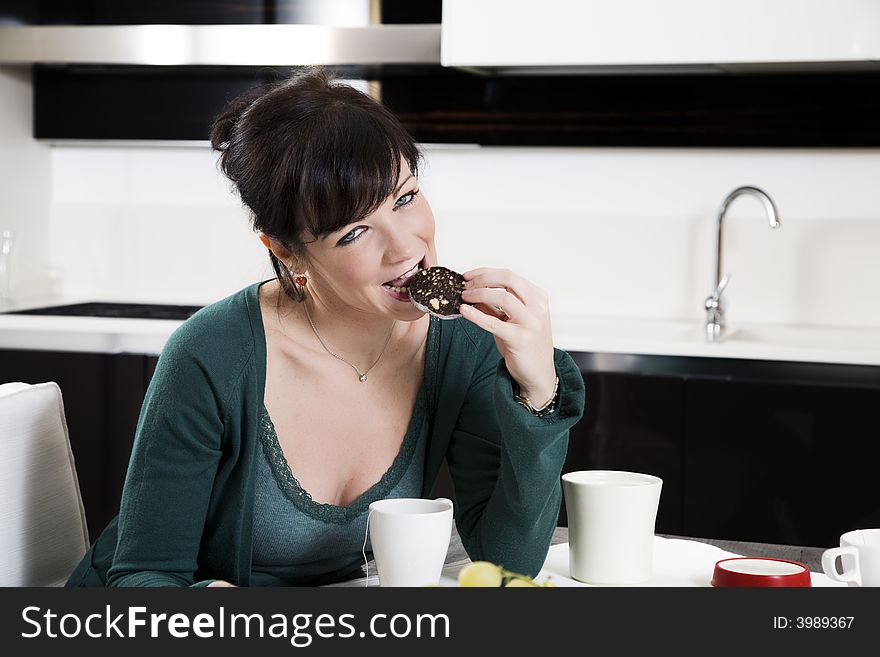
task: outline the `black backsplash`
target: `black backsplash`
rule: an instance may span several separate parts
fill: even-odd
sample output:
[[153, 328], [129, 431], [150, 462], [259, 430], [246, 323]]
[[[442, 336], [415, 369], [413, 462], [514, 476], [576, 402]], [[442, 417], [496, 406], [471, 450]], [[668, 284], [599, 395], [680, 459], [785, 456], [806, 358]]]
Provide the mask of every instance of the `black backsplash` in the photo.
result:
[[880, 73], [749, 74], [480, 77], [456, 71], [445, 71], [432, 75], [388, 79], [383, 86], [384, 101], [426, 142], [471, 142], [496, 145], [577, 146], [792, 147], [877, 147], [880, 143]]
[[[336, 69], [342, 77], [361, 77], [382, 81], [383, 101], [394, 111], [421, 142], [525, 146], [806, 147], [880, 147], [880, 73], [719, 74], [713, 75], [488, 76], [435, 66], [376, 68], [349, 67]], [[210, 121], [227, 101], [251, 86], [288, 75], [292, 69], [235, 67], [165, 67], [35, 66], [34, 71], [34, 137], [45, 139], [142, 139], [207, 140]]]
[[208, 69], [204, 67], [70, 67], [37, 65], [33, 72], [34, 112], [34, 137], [46, 139], [88, 139], [207, 140], [212, 120], [226, 102], [254, 85], [278, 77], [270, 71]]

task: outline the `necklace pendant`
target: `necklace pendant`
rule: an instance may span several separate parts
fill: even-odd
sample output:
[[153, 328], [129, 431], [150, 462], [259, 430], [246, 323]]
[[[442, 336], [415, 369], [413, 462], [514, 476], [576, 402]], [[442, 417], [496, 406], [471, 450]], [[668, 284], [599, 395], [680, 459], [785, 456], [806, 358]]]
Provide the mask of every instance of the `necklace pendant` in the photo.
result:
[[362, 382], [366, 382], [367, 380], [367, 375], [366, 373], [359, 375], [359, 381]]

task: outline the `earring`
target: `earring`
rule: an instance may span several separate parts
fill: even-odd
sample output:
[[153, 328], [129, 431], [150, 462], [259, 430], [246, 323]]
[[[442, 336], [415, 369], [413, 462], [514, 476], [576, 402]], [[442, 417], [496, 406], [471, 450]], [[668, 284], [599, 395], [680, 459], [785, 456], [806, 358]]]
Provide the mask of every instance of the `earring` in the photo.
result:
[[295, 275], [294, 279], [294, 283], [297, 285], [301, 287], [305, 287], [307, 283], [307, 278], [303, 275]]

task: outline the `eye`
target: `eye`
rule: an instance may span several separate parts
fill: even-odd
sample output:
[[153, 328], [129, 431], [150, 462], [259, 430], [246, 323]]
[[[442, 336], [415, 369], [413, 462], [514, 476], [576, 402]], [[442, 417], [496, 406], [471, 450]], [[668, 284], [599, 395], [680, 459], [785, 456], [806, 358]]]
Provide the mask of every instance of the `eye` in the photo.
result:
[[357, 241], [366, 229], [366, 227], [357, 227], [349, 232], [339, 240], [337, 244], [340, 246], [345, 246]]
[[419, 193], [419, 190], [414, 190], [402, 196], [397, 200], [394, 206], [393, 210], [396, 210], [400, 208], [411, 204]]

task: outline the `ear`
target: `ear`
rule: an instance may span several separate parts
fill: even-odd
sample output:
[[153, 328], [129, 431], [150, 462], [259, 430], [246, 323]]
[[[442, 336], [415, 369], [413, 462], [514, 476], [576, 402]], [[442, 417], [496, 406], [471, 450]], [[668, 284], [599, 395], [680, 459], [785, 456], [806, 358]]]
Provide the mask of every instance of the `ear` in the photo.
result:
[[276, 257], [283, 262], [287, 262], [290, 258], [292, 254], [290, 250], [285, 247], [281, 242], [270, 237], [260, 232], [259, 238], [266, 248], [270, 250]]
[[301, 263], [294, 257], [292, 252], [279, 241], [272, 238], [260, 232], [259, 238], [266, 248], [272, 252], [280, 261], [286, 265], [291, 265], [297, 273], [305, 273], [300, 270]]

